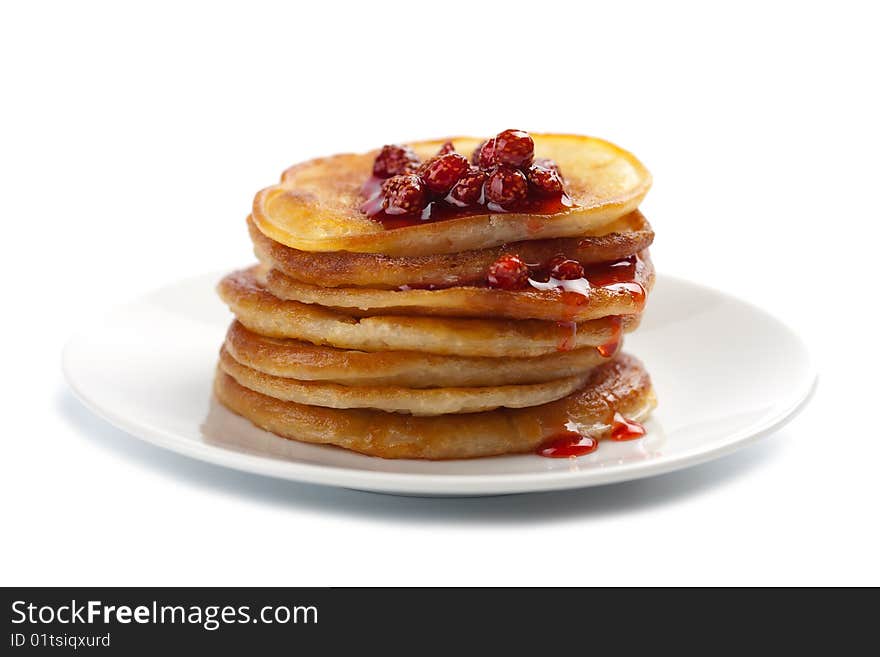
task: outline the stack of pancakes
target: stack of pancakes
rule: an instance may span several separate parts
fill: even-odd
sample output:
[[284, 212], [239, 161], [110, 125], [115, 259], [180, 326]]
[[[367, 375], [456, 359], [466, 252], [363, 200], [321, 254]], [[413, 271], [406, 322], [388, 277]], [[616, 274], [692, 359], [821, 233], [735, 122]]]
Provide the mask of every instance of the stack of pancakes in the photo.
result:
[[[597, 440], [611, 437], [616, 418], [643, 420], [656, 404], [649, 377], [637, 359], [619, 352], [623, 334], [636, 328], [655, 274], [647, 251], [654, 235], [637, 207], [650, 186], [650, 175], [632, 155], [600, 139], [566, 135], [534, 135], [536, 155], [554, 159], [562, 169], [573, 205], [553, 214], [483, 213], [389, 229], [361, 213], [363, 182], [369, 178], [375, 152], [319, 158], [287, 169], [280, 183], [258, 193], [247, 225], [260, 264], [225, 277], [218, 292], [235, 315], [220, 356], [214, 394], [225, 406], [264, 429], [289, 439], [335, 445], [370, 455], [392, 458], [452, 459], [536, 451], [563, 432], [576, 432]], [[561, 255], [582, 263], [592, 284], [586, 294], [547, 284], [512, 291], [486, 285], [487, 269], [504, 254], [515, 254], [527, 262], [544, 262]], [[410, 144], [424, 160], [435, 154], [445, 140]], [[476, 138], [454, 138], [455, 150], [468, 156], [481, 142]]]

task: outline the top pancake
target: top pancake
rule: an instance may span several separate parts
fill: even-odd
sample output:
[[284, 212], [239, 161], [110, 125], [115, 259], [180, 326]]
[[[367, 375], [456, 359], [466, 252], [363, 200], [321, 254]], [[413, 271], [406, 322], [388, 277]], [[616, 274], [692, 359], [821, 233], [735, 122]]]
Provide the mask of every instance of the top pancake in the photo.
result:
[[[392, 255], [420, 256], [489, 248], [516, 241], [604, 234], [607, 225], [637, 208], [652, 183], [650, 174], [633, 155], [604, 140], [576, 135], [533, 134], [536, 156], [554, 159], [565, 175], [567, 191], [575, 205], [555, 214], [486, 213], [388, 230], [362, 213], [358, 208], [364, 199], [360, 192], [362, 185], [370, 176], [377, 151], [361, 154], [345, 154], [311, 160], [290, 168], [282, 175], [282, 183], [258, 192], [253, 205], [253, 221], [262, 233], [274, 241], [295, 249], [314, 252], [345, 251]], [[447, 139], [409, 144], [423, 160], [433, 156]], [[467, 156], [484, 140], [471, 137], [451, 138], [457, 151]]]

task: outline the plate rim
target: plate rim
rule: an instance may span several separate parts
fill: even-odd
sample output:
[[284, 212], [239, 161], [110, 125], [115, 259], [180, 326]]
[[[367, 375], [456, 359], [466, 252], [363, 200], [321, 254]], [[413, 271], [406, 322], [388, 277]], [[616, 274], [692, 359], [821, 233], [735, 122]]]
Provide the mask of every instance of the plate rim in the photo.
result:
[[619, 464], [609, 468], [518, 473], [444, 474], [428, 473], [409, 473], [367, 470], [344, 466], [291, 461], [237, 451], [188, 439], [184, 440], [175, 432], [147, 424], [132, 421], [92, 400], [79, 384], [70, 362], [77, 340], [88, 327], [102, 324], [116, 312], [140, 302], [168, 288], [214, 276], [207, 274], [187, 277], [154, 289], [110, 310], [72, 335], [62, 348], [61, 367], [64, 378], [74, 397], [95, 415], [121, 431], [147, 443], [190, 458], [235, 470], [286, 480], [319, 485], [347, 488], [378, 493], [440, 496], [496, 495], [576, 489], [647, 478], [694, 466], [728, 455], [776, 431], [793, 419], [810, 401], [818, 385], [818, 373], [809, 348], [799, 333], [784, 321], [757, 305], [721, 290], [677, 276], [662, 274], [658, 276], [676, 283], [694, 287], [746, 306], [779, 324], [797, 343], [805, 358], [806, 373], [800, 386], [789, 394], [788, 402], [777, 412], [733, 433], [724, 440], [708, 447], [695, 447], [670, 457], [662, 456], [654, 460]]

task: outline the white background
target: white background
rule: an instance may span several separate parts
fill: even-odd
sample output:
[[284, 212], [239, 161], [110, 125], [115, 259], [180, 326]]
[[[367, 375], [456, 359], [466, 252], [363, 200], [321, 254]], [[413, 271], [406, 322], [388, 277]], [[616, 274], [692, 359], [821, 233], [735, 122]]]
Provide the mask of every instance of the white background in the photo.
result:
[[[877, 414], [877, 200], [880, 155], [876, 21], [865, 3], [649, 3], [445, 2], [429, 3], [243, 3], [235, 10], [222, 3], [4, 3], [0, 15], [0, 181], [3, 238], [1, 584], [285, 584], [880, 584], [878, 525], [880, 447]], [[566, 493], [452, 501], [394, 498], [274, 481], [194, 462], [137, 441], [88, 414], [71, 396], [60, 377], [60, 348], [79, 322], [175, 279], [247, 263], [252, 258], [244, 224], [252, 196], [290, 164], [312, 156], [446, 134], [491, 134], [508, 127], [600, 135], [634, 151], [654, 173], [655, 185], [643, 207], [658, 233], [653, 253], [658, 269], [715, 286], [764, 306], [798, 329], [810, 346], [821, 372], [818, 392], [800, 417], [770, 438], [722, 461], [650, 480]]]

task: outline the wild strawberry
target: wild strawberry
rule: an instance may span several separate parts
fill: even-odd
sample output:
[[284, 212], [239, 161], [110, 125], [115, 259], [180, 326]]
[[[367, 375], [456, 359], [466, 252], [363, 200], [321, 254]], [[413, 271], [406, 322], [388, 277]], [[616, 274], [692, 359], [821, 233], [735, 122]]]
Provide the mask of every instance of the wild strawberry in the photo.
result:
[[527, 132], [518, 130], [505, 130], [497, 135], [493, 141], [492, 164], [507, 165], [518, 168], [525, 168], [531, 164], [534, 154], [534, 142], [532, 138]]
[[417, 171], [429, 190], [437, 194], [446, 194], [468, 170], [469, 166], [465, 157], [457, 153], [447, 153], [433, 158], [424, 163]]
[[548, 169], [554, 170], [562, 177], [561, 171], [557, 163], [553, 160], [549, 158], [534, 158], [533, 164]]
[[373, 167], [373, 175], [380, 178], [388, 178], [397, 175], [413, 173], [418, 166], [419, 162], [419, 158], [409, 147], [397, 145], [385, 145], [381, 150], [375, 159]]
[[527, 175], [528, 181], [535, 193], [540, 196], [553, 196], [563, 193], [563, 182], [557, 170], [549, 168], [536, 164], [532, 164], [527, 171]]
[[483, 169], [488, 169], [493, 165], [494, 143], [494, 139], [483, 141], [473, 152], [471, 160], [473, 164]]
[[489, 268], [487, 277], [490, 287], [508, 290], [515, 290], [524, 288], [528, 285], [529, 273], [529, 267], [522, 259], [515, 255], [509, 254], [505, 254], [498, 258]]
[[483, 191], [483, 186], [486, 180], [486, 173], [475, 167], [470, 167], [467, 172], [463, 175], [450, 191], [445, 200], [451, 204], [458, 207], [464, 207], [476, 205], [481, 202]]
[[397, 175], [386, 180], [382, 185], [383, 203], [383, 208], [388, 215], [414, 214], [419, 213], [426, 207], [428, 200], [428, 195], [426, 187], [420, 177], [416, 175]]
[[550, 269], [550, 276], [558, 280], [576, 280], [584, 277], [584, 267], [577, 261], [557, 256], [552, 262]]
[[505, 208], [512, 206], [526, 198], [528, 191], [528, 184], [525, 175], [518, 170], [510, 167], [498, 166], [489, 175], [485, 187], [485, 194], [486, 200]]
[[450, 141], [446, 141], [441, 147], [437, 155], [443, 155], [455, 152], [454, 144]]

